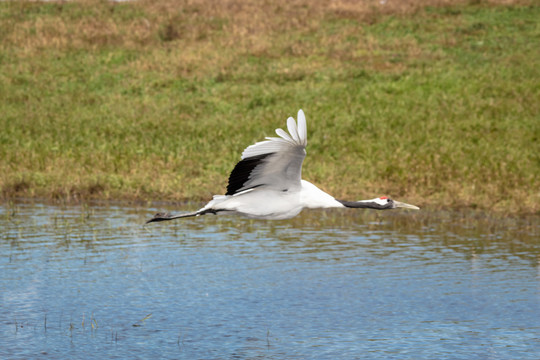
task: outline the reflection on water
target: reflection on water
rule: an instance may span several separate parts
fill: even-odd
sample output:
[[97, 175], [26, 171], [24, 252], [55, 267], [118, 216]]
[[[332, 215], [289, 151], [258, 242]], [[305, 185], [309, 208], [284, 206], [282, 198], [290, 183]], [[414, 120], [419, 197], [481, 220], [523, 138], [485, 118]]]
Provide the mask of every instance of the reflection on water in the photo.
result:
[[187, 358], [278, 358], [297, 359], [376, 358], [443, 358], [540, 359], [540, 223], [537, 217], [492, 220], [481, 213], [378, 212], [352, 210], [304, 211], [295, 219], [283, 221], [259, 221], [229, 216], [210, 216], [142, 226], [158, 209], [117, 206], [58, 206], [25, 203], [0, 207], [0, 358]]

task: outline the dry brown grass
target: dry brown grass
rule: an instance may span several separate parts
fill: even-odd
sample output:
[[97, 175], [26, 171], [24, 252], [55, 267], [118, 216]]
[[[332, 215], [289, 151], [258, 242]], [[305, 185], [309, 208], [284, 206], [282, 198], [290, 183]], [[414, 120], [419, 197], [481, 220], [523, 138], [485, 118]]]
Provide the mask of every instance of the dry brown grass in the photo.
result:
[[[369, 35], [362, 36], [362, 41], [353, 43], [342, 42], [346, 37], [358, 35], [358, 26], [343, 27], [339, 32], [320, 32], [321, 27], [329, 20], [348, 20], [369, 25], [388, 15], [407, 16], [423, 10], [429, 6], [436, 7], [459, 4], [478, 3], [489, 5], [530, 4], [533, 0], [488, 0], [484, 1], [464, 0], [387, 0], [383, 4], [382, 0], [291, 1], [225, 0], [137, 1], [127, 4], [95, 0], [83, 0], [75, 3], [57, 2], [49, 6], [44, 14], [43, 5], [32, 1], [11, 2], [12, 12], [20, 13], [21, 18], [13, 17], [3, 20], [0, 30], [3, 34], [0, 45], [26, 59], [39, 52], [97, 51], [106, 47], [126, 50], [156, 52], [155, 61], [151, 61], [151, 56], [136, 61], [142, 71], [172, 72], [185, 77], [203, 77], [210, 72], [219, 72], [223, 74], [242, 73], [238, 66], [238, 57], [248, 54], [258, 57], [279, 59], [284, 54], [296, 57], [310, 57], [309, 63], [298, 64], [309, 74], [325, 66], [317, 58], [323, 56], [327, 67], [329, 59], [334, 59], [336, 66], [347, 66], [347, 62], [361, 62], [375, 70], [401, 72], [406, 65], [402, 62], [389, 62], [386, 53], [390, 50], [410, 59], [426, 56], [414, 38], [406, 36], [383, 43]], [[287, 64], [283, 64], [283, 73], [296, 72]], [[169, 56], [162, 57], [163, 47], [169, 48]], [[121, 7], [128, 7], [131, 11], [117, 11]], [[77, 7], [77, 11], [66, 10], [66, 7]], [[298, 38], [311, 36], [313, 41]], [[453, 41], [451, 37], [445, 37], [445, 41]]]
[[[3, 19], [3, 44], [16, 46], [22, 51], [37, 51], [47, 49], [85, 49], [90, 50], [103, 46], [121, 46], [127, 48], [139, 48], [152, 45], [162, 40], [169, 41], [181, 40], [186, 43], [216, 43], [225, 48], [231, 46], [256, 53], [262, 51], [277, 34], [285, 35], [289, 32], [312, 32], [317, 30], [323, 21], [330, 19], [348, 19], [370, 24], [377, 22], [381, 16], [390, 15], [400, 16], [413, 14], [429, 6], [434, 7], [473, 3], [489, 5], [530, 5], [534, 0], [363, 0], [341, 0], [329, 1], [321, 0], [267, 1], [251, 0], [168, 0], [160, 1], [142, 0], [127, 4], [108, 2], [100, 0], [83, 0], [72, 3], [57, 1], [46, 16], [40, 16], [41, 3], [32, 1], [18, 1], [9, 4], [21, 13], [35, 12], [35, 16], [23, 21], [16, 18]], [[115, 16], [115, 8], [129, 6], [134, 9], [132, 16]], [[76, 5], [79, 9], [75, 15], [62, 9]]]

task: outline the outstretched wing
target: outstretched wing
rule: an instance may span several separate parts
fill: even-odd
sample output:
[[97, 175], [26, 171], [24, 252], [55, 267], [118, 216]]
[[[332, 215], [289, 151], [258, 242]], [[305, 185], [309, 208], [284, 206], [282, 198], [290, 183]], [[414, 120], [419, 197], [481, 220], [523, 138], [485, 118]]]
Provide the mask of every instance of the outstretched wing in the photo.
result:
[[278, 137], [267, 137], [265, 141], [258, 142], [246, 148], [242, 154], [242, 160], [238, 163], [230, 174], [226, 195], [233, 195], [251, 189], [262, 187], [283, 191], [299, 188], [301, 183], [301, 166], [306, 155], [307, 135], [307, 130], [305, 116], [302, 110], [298, 111], [298, 126], [291, 116], [287, 121], [288, 133], [280, 128], [275, 130]]

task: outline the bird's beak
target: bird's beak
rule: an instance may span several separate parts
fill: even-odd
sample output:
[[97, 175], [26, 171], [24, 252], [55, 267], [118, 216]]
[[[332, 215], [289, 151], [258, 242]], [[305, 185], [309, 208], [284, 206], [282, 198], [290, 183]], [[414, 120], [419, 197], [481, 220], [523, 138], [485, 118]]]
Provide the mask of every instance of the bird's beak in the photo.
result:
[[409, 204], [397, 201], [394, 200], [395, 207], [398, 208], [405, 208], [409, 209], [420, 210], [420, 208], [414, 205]]

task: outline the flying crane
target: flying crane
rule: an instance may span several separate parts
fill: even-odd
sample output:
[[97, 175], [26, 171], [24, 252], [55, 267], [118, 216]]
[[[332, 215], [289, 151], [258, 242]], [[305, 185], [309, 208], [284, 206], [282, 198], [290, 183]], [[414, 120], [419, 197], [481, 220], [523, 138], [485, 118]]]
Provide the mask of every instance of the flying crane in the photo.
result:
[[216, 195], [202, 208], [193, 212], [179, 214], [161, 213], [156, 214], [148, 223], [209, 214], [228, 213], [238, 214], [257, 219], [269, 219], [276, 220], [292, 218], [300, 213], [304, 208], [364, 208], [380, 210], [403, 208], [419, 210], [416, 206], [393, 200], [384, 196], [368, 200], [352, 201], [338, 200], [306, 180], [301, 179], [301, 168], [306, 155], [307, 137], [307, 129], [305, 116], [303, 111], [299, 110], [297, 118], [298, 125], [291, 116], [287, 121], [288, 133], [280, 128], [275, 130], [278, 137], [265, 137], [267, 139], [249, 146], [242, 152], [241, 161], [237, 163], [229, 177], [226, 195]]

